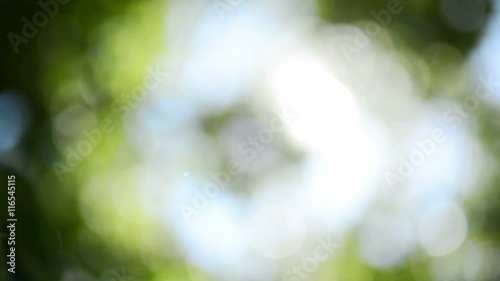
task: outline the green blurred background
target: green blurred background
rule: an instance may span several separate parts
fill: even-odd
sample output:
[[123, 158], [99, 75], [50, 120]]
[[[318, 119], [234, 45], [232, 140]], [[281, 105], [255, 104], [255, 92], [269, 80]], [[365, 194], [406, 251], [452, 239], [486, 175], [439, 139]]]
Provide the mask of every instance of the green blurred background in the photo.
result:
[[[352, 1], [257, 1], [253, 0], [187, 1], [57, 1], [1, 0], [0, 91], [0, 173], [6, 187], [8, 175], [16, 175], [16, 274], [7, 273], [7, 190], [1, 192], [1, 280], [418, 280], [500, 280], [499, 221], [500, 89], [484, 86], [484, 80], [498, 81], [500, 40], [497, 2], [452, 0]], [[435, 147], [424, 163], [394, 188], [388, 187], [387, 172], [395, 170], [436, 127], [445, 130], [448, 141]], [[261, 135], [277, 111], [286, 106], [299, 120], [260, 148], [239, 149], [249, 136]], [[331, 237], [341, 246], [304, 276], [289, 271], [304, 263], [318, 245], [318, 237]], [[197, 197], [207, 183], [229, 176], [231, 159], [244, 164], [209, 203]], [[478, 87], [490, 94], [467, 109]], [[211, 206], [193, 209], [187, 205], [197, 201]], [[458, 106], [466, 107], [464, 115], [450, 112]], [[376, 32], [366, 31], [370, 21]], [[391, 4], [400, 12], [390, 13]], [[35, 28], [27, 27], [24, 16]], [[47, 16], [34, 17], [42, 10]]]

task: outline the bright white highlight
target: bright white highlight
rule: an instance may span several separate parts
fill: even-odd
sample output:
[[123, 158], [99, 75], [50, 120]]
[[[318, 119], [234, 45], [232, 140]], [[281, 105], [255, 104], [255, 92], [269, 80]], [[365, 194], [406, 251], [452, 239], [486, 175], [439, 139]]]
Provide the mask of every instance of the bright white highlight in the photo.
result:
[[375, 142], [374, 138], [377, 134], [370, 131], [365, 127], [355, 101], [348, 89], [338, 81], [321, 59], [309, 53], [303, 52], [289, 57], [272, 69], [268, 80], [270, 89], [278, 104], [286, 108], [290, 113], [295, 115], [297, 121], [292, 122], [287, 128], [291, 138], [309, 153], [305, 173], [303, 194], [299, 196], [305, 201], [305, 209], [310, 217], [329, 230], [339, 230], [345, 228], [356, 219], [371, 197], [374, 187], [369, 185], [377, 174], [377, 167], [381, 168], [380, 144]]
[[270, 89], [278, 104], [284, 107], [297, 116], [298, 121], [293, 123], [288, 129], [293, 138], [304, 145], [309, 149], [331, 147], [331, 141], [338, 138], [342, 134], [355, 130], [359, 121], [358, 110], [352, 97], [344, 85], [337, 81], [325, 64], [318, 58], [310, 54], [304, 53], [299, 53], [278, 64], [271, 72], [269, 79]]

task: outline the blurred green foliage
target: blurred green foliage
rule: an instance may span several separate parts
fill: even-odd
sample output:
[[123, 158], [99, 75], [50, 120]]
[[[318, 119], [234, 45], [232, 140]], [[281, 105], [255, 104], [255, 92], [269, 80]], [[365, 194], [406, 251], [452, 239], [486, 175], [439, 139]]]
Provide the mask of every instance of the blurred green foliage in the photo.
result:
[[[112, 101], [141, 81], [146, 67], [169, 46], [163, 46], [162, 34], [164, 12], [168, 4], [161, 1], [72, 0], [67, 4], [60, 6], [59, 14], [51, 19], [28, 44], [21, 44], [19, 54], [15, 54], [6, 34], [14, 32], [19, 34], [23, 24], [21, 18], [30, 16], [40, 9], [36, 0], [1, 0], [0, 5], [2, 23], [0, 31], [3, 35], [0, 47], [0, 89], [13, 89], [22, 93], [30, 102], [33, 118], [31, 129], [23, 140], [22, 147], [26, 152], [25, 160], [35, 164], [34, 174], [44, 175], [32, 183], [20, 175], [17, 180], [17, 215], [20, 219], [17, 234], [17, 275], [5, 275], [5, 254], [0, 257], [2, 272], [0, 280], [60, 280], [64, 269], [84, 267], [94, 277], [113, 278], [99, 275], [115, 267], [138, 268], [144, 280], [163, 280], [174, 277], [180, 280], [187, 280], [188, 273], [179, 265], [180, 261], [158, 258], [158, 262], [164, 265], [169, 276], [154, 276], [144, 269], [140, 258], [134, 250], [124, 249], [118, 241], [109, 240], [87, 231], [82, 241], [81, 231], [85, 227], [78, 206], [78, 194], [75, 187], [80, 183], [79, 177], [85, 177], [85, 172], [77, 173], [60, 183], [51, 171], [50, 162], [60, 157], [54, 147], [38, 143], [52, 144], [49, 125], [51, 106], [62, 107], [81, 97], [74, 85], [80, 80], [90, 81], [88, 87], [99, 94], [97, 108], [100, 115], [105, 116], [109, 113]], [[446, 43], [460, 52], [458, 59], [463, 60], [465, 55], [476, 45], [483, 29], [465, 33], [456, 30], [448, 25], [440, 12], [440, 2], [430, 0], [418, 1], [403, 0], [403, 13], [395, 16], [389, 28], [397, 49], [410, 49], [417, 53], [422, 53], [435, 43]], [[341, 258], [335, 262], [347, 280], [413, 280], [412, 267], [416, 265], [423, 269], [429, 266], [424, 255], [413, 257], [411, 262], [398, 269], [384, 271], [371, 269], [356, 256], [354, 242], [350, 241]], [[482, 196], [471, 200], [470, 217], [472, 234], [500, 242], [499, 199], [500, 195], [498, 176]], [[362, 1], [358, 0], [318, 0], [322, 19], [335, 23], [354, 23], [373, 19], [369, 12], [385, 9], [387, 0]], [[484, 109], [478, 113], [482, 124], [480, 136], [490, 147], [491, 154], [500, 160], [500, 149], [497, 145], [500, 127], [495, 124], [499, 113], [483, 104]], [[447, 50], [435, 52], [440, 66], [432, 70], [432, 79], [437, 81], [447, 68], [442, 65], [449, 63], [453, 67], [461, 62]], [[122, 136], [118, 132], [114, 139], [107, 140], [99, 154], [104, 159], [101, 165], [105, 166], [110, 163]], [[205, 119], [204, 128], [209, 135], [218, 123], [233, 115], [229, 112]], [[316, 274], [317, 280], [329, 280], [329, 266], [325, 266]], [[0, 179], [17, 172], [1, 168]], [[1, 230], [5, 230], [5, 212], [1, 211]], [[7, 205], [1, 194], [0, 209], [5, 210]], [[430, 276], [423, 275], [419, 281], [430, 280]], [[488, 13], [491, 9], [491, 2], [486, 2]], [[5, 253], [5, 243], [2, 239], [2, 249]], [[89, 280], [87, 276], [76, 280]], [[454, 81], [444, 80], [448, 84]]]

